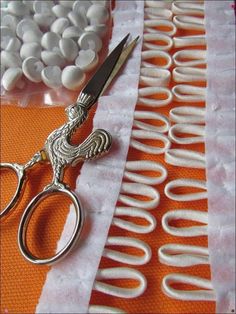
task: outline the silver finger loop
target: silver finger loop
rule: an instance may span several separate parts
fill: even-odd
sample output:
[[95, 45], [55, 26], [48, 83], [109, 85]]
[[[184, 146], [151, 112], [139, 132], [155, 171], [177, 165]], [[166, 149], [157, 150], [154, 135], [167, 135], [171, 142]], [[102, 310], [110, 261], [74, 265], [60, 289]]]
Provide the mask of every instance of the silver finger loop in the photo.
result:
[[[29, 261], [35, 264], [42, 265], [50, 265], [54, 264], [59, 261], [67, 255], [74, 247], [81, 233], [84, 221], [84, 217], [82, 209], [78, 198], [75, 193], [62, 185], [58, 186], [54, 184], [47, 187], [40, 193], [34, 197], [25, 210], [22, 216], [19, 227], [18, 234], [18, 245], [21, 252], [24, 257]], [[34, 212], [40, 203], [51, 195], [54, 194], [61, 194], [59, 193], [65, 194], [71, 199], [74, 206], [76, 216], [75, 220], [75, 224], [72, 235], [69, 240], [63, 248], [53, 256], [44, 258], [37, 257], [30, 251], [27, 245], [27, 231], [30, 220]]]

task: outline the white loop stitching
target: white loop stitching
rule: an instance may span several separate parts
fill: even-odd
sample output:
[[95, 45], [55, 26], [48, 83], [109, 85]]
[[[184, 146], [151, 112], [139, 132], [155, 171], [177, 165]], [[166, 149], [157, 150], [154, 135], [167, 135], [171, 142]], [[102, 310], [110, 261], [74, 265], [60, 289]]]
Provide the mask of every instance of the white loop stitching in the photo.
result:
[[[139, 95], [138, 100], [138, 104], [139, 104], [150, 107], [158, 107], [165, 106], [171, 103], [171, 102], [173, 98], [172, 92], [168, 88], [164, 87], [143, 87], [145, 88], [140, 88], [138, 91]], [[163, 99], [153, 99], [145, 97], [146, 96], [158, 95], [159, 94], [165, 94], [167, 98]]]
[[[144, 20], [144, 30], [149, 33], [160, 33], [172, 36], [176, 33], [177, 29], [175, 25], [172, 21], [165, 19], [161, 20], [157, 18], [153, 19], [147, 20]], [[158, 27], [162, 27], [163, 25], [166, 29], [167, 27], [171, 30], [158, 30]], [[155, 10], [155, 8], [151, 10], [150, 9], [150, 13], [155, 15], [155, 11], [159, 12], [158, 11], [160, 10]]]
[[169, 84], [171, 75], [169, 70], [165, 69], [148, 67], [142, 67], [140, 70], [140, 83], [144, 85], [156, 87], [166, 86]]
[[205, 82], [206, 80], [206, 69], [202, 69], [193, 67], [175, 67], [172, 72], [174, 81], [179, 83], [186, 82]]
[[176, 107], [170, 110], [169, 115], [170, 120], [171, 120], [176, 123], [185, 123], [189, 124], [196, 123], [205, 123], [205, 112], [206, 112], [205, 108], [198, 107], [194, 106], [179, 106], [181, 107]]
[[192, 50], [187, 49], [185, 50], [181, 50], [176, 52], [172, 57], [175, 65], [178, 66], [190, 66], [205, 65], [206, 63], [206, 50], [198, 50], [200, 49]]
[[205, 160], [205, 155], [206, 154], [195, 151], [184, 149], [169, 149], [169, 150], [165, 152], [165, 161], [169, 164], [176, 166], [184, 167], [188, 168], [192, 168], [205, 169], [206, 165]]
[[204, 102], [205, 100], [206, 92], [206, 88], [202, 87], [192, 86], [194, 85], [177, 84], [179, 85], [175, 85], [172, 89], [172, 92], [175, 100], [179, 102]]
[[177, 27], [178, 29], [197, 30], [204, 30], [205, 26], [204, 25], [204, 18], [195, 17], [191, 16], [178, 15], [173, 17], [173, 21]]
[[146, 51], [142, 51], [141, 56], [142, 61], [141, 64], [142, 67], [153, 67], [154, 65], [153, 63], [145, 61], [153, 58], [164, 59], [166, 63], [165, 65], [155, 65], [155, 67], [159, 68], [168, 69], [171, 67], [172, 63], [172, 59], [169, 53], [168, 53], [164, 51], [153, 50], [150, 50]]
[[186, 1], [174, 1], [172, 4], [172, 8], [171, 8], [173, 13], [178, 15], [179, 14], [193, 15], [204, 16], [204, 3], [200, 3], [188, 2], [186, 4]]
[[[203, 143], [205, 139], [205, 127], [201, 125], [187, 124], [181, 124], [180, 123], [173, 125], [169, 130], [168, 135], [170, 139], [173, 143], [182, 144], [188, 144]], [[188, 137], [180, 137], [175, 134], [191, 134], [196, 136]]]
[[[168, 51], [172, 48], [173, 44], [173, 41], [171, 37], [167, 35], [159, 33], [147, 33], [143, 35], [144, 42], [143, 40], [143, 47], [147, 49], [160, 50], [164, 51]], [[164, 45], [158, 45], [153, 43], [149, 43], [153, 41], [160, 41], [164, 43]]]
[[146, 7], [145, 9], [144, 7], [145, 18], [144, 23], [149, 19], [160, 19], [171, 20], [173, 15], [171, 10], [164, 8], [154, 8]]
[[204, 35], [192, 35], [190, 36], [183, 36], [173, 37], [174, 46], [175, 48], [179, 48], [193, 46], [205, 46], [206, 44], [206, 36]]
[[[169, 119], [164, 115], [155, 112], [149, 111], [137, 111], [137, 109], [134, 113], [134, 119], [133, 126], [135, 126], [139, 128], [140, 129], [147, 130], [155, 132], [165, 133], [168, 132], [168, 131], [170, 127]], [[161, 126], [156, 126], [150, 123], [145, 123], [141, 121], [139, 121], [139, 119], [146, 120], [150, 120], [148, 119], [159, 121], [160, 121], [164, 124]]]

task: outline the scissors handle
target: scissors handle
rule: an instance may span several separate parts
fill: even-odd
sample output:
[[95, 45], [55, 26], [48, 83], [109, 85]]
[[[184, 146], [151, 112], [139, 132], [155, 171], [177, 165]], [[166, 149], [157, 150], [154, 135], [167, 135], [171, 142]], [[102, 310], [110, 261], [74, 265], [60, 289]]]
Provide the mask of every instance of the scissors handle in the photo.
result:
[[20, 199], [23, 193], [22, 193], [26, 179], [26, 170], [24, 165], [22, 165], [15, 163], [0, 163], [0, 168], [3, 169], [8, 169], [13, 170], [17, 177], [17, 187], [13, 196], [10, 201], [2, 211], [1, 209], [0, 215], [0, 219], [1, 219], [7, 215]]
[[[44, 190], [34, 197], [28, 205], [23, 214], [20, 223], [18, 231], [18, 242], [19, 248], [23, 256], [29, 261], [35, 264], [47, 265], [51, 265], [59, 261], [63, 258], [72, 250], [76, 243], [81, 233], [84, 220], [84, 215], [81, 207], [80, 202], [76, 194], [66, 186], [62, 183], [58, 184], [52, 183], [51, 185], [47, 186]], [[27, 229], [32, 215], [38, 206], [41, 202], [52, 194], [64, 194], [69, 197], [72, 201], [76, 213], [75, 224], [72, 235], [66, 245], [58, 252], [54, 256], [45, 258], [40, 258], [32, 254], [29, 249], [27, 245]]]

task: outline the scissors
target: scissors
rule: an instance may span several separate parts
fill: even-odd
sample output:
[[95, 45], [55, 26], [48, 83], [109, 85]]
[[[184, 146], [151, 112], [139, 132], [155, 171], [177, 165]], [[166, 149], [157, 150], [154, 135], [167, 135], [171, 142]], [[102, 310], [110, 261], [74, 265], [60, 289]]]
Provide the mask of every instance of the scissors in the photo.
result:
[[[78, 196], [63, 181], [64, 171], [66, 167], [70, 165], [75, 166], [78, 162], [92, 159], [100, 156], [109, 151], [112, 141], [111, 135], [106, 131], [102, 129], [98, 129], [94, 131], [80, 144], [76, 146], [70, 143], [72, 134], [80, 127], [87, 118], [89, 109], [94, 105], [107, 88], [122, 66], [128, 58], [136, 44], [139, 37], [135, 38], [129, 45], [125, 45], [130, 34], [127, 34], [123, 39], [109, 55], [87, 84], [80, 93], [76, 102], [65, 109], [68, 119], [68, 121], [59, 128], [53, 131], [47, 138], [43, 149], [39, 150], [27, 163], [23, 165], [15, 163], [1, 163], [0, 167], [12, 170], [16, 173], [18, 180], [17, 188], [14, 195], [9, 203], [0, 213], [0, 218], [7, 216], [18, 203], [23, 193], [27, 177], [26, 172], [31, 168], [38, 163], [46, 162], [51, 164], [53, 172], [53, 178], [52, 183], [48, 185], [38, 194], [31, 200], [25, 209], [21, 218], [18, 231], [18, 245], [21, 253], [27, 260], [35, 264], [47, 265], [51, 265], [59, 261], [63, 258], [72, 250], [80, 236], [84, 222], [84, 214]], [[39, 204], [46, 198], [55, 193], [67, 195], [71, 200], [74, 206], [76, 215], [74, 228], [71, 237], [65, 246], [52, 257], [42, 258], [35, 256], [29, 249], [27, 245], [27, 229], [33, 213]]]

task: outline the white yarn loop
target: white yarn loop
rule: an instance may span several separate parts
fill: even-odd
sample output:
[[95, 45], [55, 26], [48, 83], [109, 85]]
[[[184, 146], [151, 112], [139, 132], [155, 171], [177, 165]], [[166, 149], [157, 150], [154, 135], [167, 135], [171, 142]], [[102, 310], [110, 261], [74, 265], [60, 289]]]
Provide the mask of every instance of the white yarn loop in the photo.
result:
[[169, 84], [171, 76], [170, 71], [166, 69], [157, 68], [153, 67], [142, 67], [140, 71], [140, 80], [139, 82], [143, 85], [151, 86], [155, 87], [166, 86]]
[[[150, 213], [145, 210], [139, 208], [131, 207], [117, 207], [115, 211], [113, 219], [112, 224], [122, 229], [127, 230], [131, 232], [143, 234], [149, 233], [153, 231], [155, 229], [156, 225], [156, 220], [154, 216]], [[123, 216], [139, 218], [145, 220], [145, 224], [140, 224], [131, 222], [127, 220], [119, 218], [117, 217]]]
[[[183, 274], [172, 273], [164, 277], [162, 283], [162, 291], [168, 296], [175, 299], [189, 301], [199, 301], [197, 300], [206, 301], [214, 301], [217, 299], [216, 298], [211, 281], [206, 279], [194, 276]], [[192, 285], [198, 287], [202, 289], [208, 289], [206, 290], [179, 290], [172, 287], [171, 288], [171, 284], [187, 284]]]
[[191, 16], [179, 15], [177, 15], [173, 17], [173, 21], [177, 27], [179, 29], [192, 30], [196, 30], [201, 31], [205, 29], [204, 20], [204, 18], [195, 17]]
[[[167, 177], [167, 171], [165, 166], [158, 162], [141, 160], [139, 161], [127, 161], [125, 166], [124, 177], [124, 178], [134, 182], [139, 183], [150, 185], [156, 185], [161, 183], [165, 181]], [[150, 176], [137, 173], [136, 173], [132, 171], [150, 171], [155, 172], [155, 176]]]
[[[146, 31], [148, 33], [160, 33], [172, 36], [176, 33], [177, 29], [174, 23], [171, 21], [167, 19], [159, 19], [156, 17], [157, 18], [146, 20], [144, 20], [144, 31]], [[155, 15], [155, 11], [159, 12], [159, 9], [155, 10], [155, 8], [154, 8], [149, 12], [154, 15]]]
[[205, 169], [206, 165], [205, 156], [205, 154], [196, 151], [184, 149], [169, 149], [169, 150], [165, 152], [165, 162], [172, 165], [182, 167], [190, 168]]
[[181, 50], [176, 52], [172, 57], [175, 65], [178, 66], [190, 66], [206, 65], [206, 50], [194, 49], [195, 50], [186, 49], [185, 50]]
[[[205, 127], [201, 125], [187, 124], [183, 124], [179, 123], [174, 125], [169, 129], [168, 135], [171, 141], [171, 142], [179, 144], [188, 144], [203, 143], [205, 139]], [[176, 134], [195, 135], [191, 137], [190, 136], [186, 137], [181, 137]]]
[[[118, 262], [125, 263], [131, 265], [143, 265], [149, 262], [151, 258], [152, 253], [150, 248], [149, 245], [142, 241], [138, 239], [129, 237], [120, 237], [116, 236], [114, 237], [108, 236], [106, 244], [106, 246], [103, 252], [103, 256], [116, 261]], [[117, 250], [106, 248], [109, 246], [132, 247], [141, 250], [142, 250], [143, 255], [130, 254], [124, 253]]]
[[[155, 112], [149, 111], [137, 111], [137, 109], [134, 113], [134, 117], [133, 126], [140, 128], [138, 129], [148, 130], [150, 131], [164, 133], [168, 132], [170, 125], [169, 119], [164, 115]], [[146, 120], [151, 120], [163, 122], [161, 126], [157, 126], [151, 123], [146, 123], [139, 120], [139, 119]]]
[[206, 92], [206, 88], [202, 87], [192, 86], [194, 85], [177, 84], [179, 85], [175, 85], [172, 89], [172, 93], [174, 97], [175, 100], [179, 102], [204, 102], [205, 100]]
[[152, 8], [166, 8], [171, 9], [171, 2], [169, 1], [163, 1], [149, 0], [145, 0], [145, 6]]
[[173, 73], [173, 80], [178, 83], [187, 82], [191, 82], [189, 83], [196, 82], [205, 82], [206, 80], [206, 69], [204, 69], [193, 67], [175, 67], [173, 70], [172, 75]]
[[160, 19], [171, 20], [173, 15], [172, 11], [168, 9], [164, 8], [153, 8], [148, 7], [144, 8], [145, 19]]
[[[159, 33], [145, 33], [143, 36], [143, 47], [147, 49], [153, 50], [157, 50], [168, 51], [172, 48], [173, 44], [173, 41], [171, 37], [167, 35]], [[161, 44], [155, 44], [151, 42], [155, 42], [156, 41], [163, 43]]]
[[190, 36], [183, 36], [173, 37], [174, 47], [177, 48], [187, 47], [194, 46], [205, 46], [206, 44], [206, 36], [204, 35], [192, 35]]
[[[207, 212], [200, 211], [196, 210], [186, 209], [182, 209], [184, 210], [173, 210], [169, 211], [163, 215], [162, 220], [162, 226], [165, 232], [166, 232], [174, 236], [181, 237], [187, 237], [204, 236], [208, 234], [207, 226], [208, 222], [208, 216]], [[195, 226], [185, 227], [175, 227], [170, 225], [170, 222], [172, 222], [176, 220], [187, 220], [200, 223], [201, 223], [205, 224], [200, 226], [199, 225]]]
[[204, 16], [204, 3], [194, 2], [179, 1], [175, 1], [173, 2], [172, 3], [172, 11], [174, 14], [181, 15], [183, 14], [190, 15]]
[[[154, 188], [150, 186], [144, 184], [138, 183], [122, 183], [121, 187], [121, 191], [120, 194], [118, 198], [119, 201], [126, 205], [145, 209], [151, 209], [155, 208], [159, 205], [160, 199], [160, 195], [158, 191]], [[148, 198], [148, 200], [140, 200], [135, 197], [132, 197], [125, 194], [138, 195], [144, 196]]]
[[[150, 107], [161, 107], [170, 104], [173, 98], [172, 93], [169, 88], [165, 87], [142, 87], [144, 88], [139, 88], [138, 93], [139, 97], [138, 98], [138, 104]], [[155, 96], [160, 95], [165, 95], [165, 98], [163, 99], [154, 99], [146, 97], [147, 96]]]
[[[165, 195], [170, 199], [178, 201], [193, 201], [205, 199], [207, 198], [207, 192], [206, 181], [193, 179], [176, 179], [178, 180], [173, 180], [167, 183], [165, 187]], [[177, 194], [173, 192], [172, 191], [171, 193], [172, 189], [178, 188], [181, 187], [192, 187], [198, 189], [204, 190], [204, 192], [187, 193], [183, 194]]]
[[[168, 53], [164, 51], [152, 50], [148, 50], [146, 51], [142, 51], [141, 56], [142, 61], [141, 64], [142, 67], [152, 67], [155, 65], [156, 69], [157, 68], [169, 69], [171, 67], [172, 63], [172, 59], [169, 53]], [[146, 60], [152, 59], [155, 58], [158, 60], [164, 60], [165, 62], [164, 66], [163, 64], [156, 65], [158, 64], [154, 64], [151, 62], [147, 62]]]
[[[146, 279], [142, 273], [134, 269], [126, 267], [114, 267], [112, 268], [99, 269], [97, 273], [96, 280], [94, 283], [94, 290], [110, 295], [123, 298], [134, 298], [139, 296], [143, 294], [147, 287], [147, 283]], [[138, 286], [130, 288], [124, 288], [102, 282], [100, 281], [104, 279], [132, 279], [138, 281]]]
[[182, 267], [186, 267], [190, 266], [199, 265], [209, 264], [209, 253], [208, 248], [204, 247], [190, 245], [176, 244], [167, 244], [162, 246], [161, 246], [158, 251], [158, 255], [160, 262], [164, 264], [169, 266]]
[[[140, 151], [156, 155], [164, 153], [170, 148], [171, 144], [171, 143], [167, 136], [161, 133], [143, 130], [132, 130], [130, 144], [130, 146]], [[156, 140], [158, 145], [159, 141], [163, 143], [163, 147], [153, 146], [145, 144], [139, 141], [136, 140], [139, 139], [147, 139]]]
[[108, 306], [100, 305], [90, 305], [88, 309], [88, 314], [126, 314], [126, 312], [118, 308]]
[[183, 123], [190, 124], [194, 123], [199, 124], [204, 124], [205, 122], [205, 115], [206, 109], [204, 108], [199, 107], [195, 106], [178, 106], [180, 107], [176, 107], [170, 110], [169, 115], [170, 120], [176, 123], [180, 123], [181, 124]]

